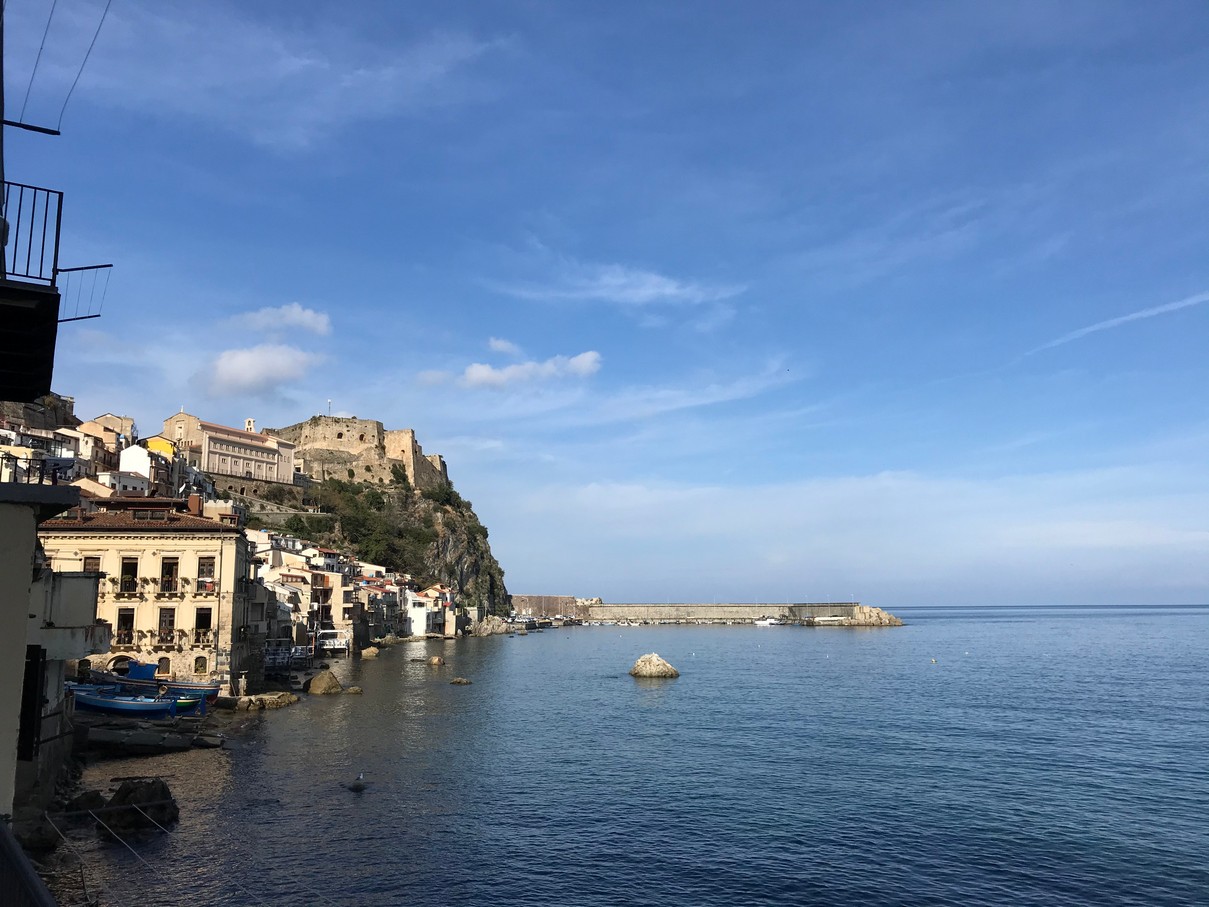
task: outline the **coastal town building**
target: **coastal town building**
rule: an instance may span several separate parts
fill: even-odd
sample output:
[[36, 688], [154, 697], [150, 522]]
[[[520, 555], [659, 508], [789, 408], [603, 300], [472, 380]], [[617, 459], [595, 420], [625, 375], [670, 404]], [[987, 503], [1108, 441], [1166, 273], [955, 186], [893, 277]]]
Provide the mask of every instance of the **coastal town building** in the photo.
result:
[[[216, 680], [229, 686], [243, 675], [256, 684], [261, 668], [269, 607], [267, 597], [255, 590], [249, 549], [235, 509], [205, 515], [206, 506], [196, 494], [188, 502], [150, 498], [116, 498], [95, 502], [99, 509], [89, 512], [80, 507], [39, 527], [39, 535], [55, 570], [103, 573], [96, 615], [114, 627], [112, 646], [93, 663], [110, 670], [131, 659], [155, 663], [161, 674], [187, 680]], [[276, 602], [270, 610], [276, 619]]]
[[255, 431], [254, 420], [248, 418], [243, 429], [207, 422], [183, 411], [164, 420], [162, 436], [172, 442], [184, 454], [188, 464], [212, 476], [227, 477], [236, 481], [219, 482], [220, 489], [245, 495], [252, 482], [293, 484], [295, 471], [294, 453], [295, 445], [290, 441]]

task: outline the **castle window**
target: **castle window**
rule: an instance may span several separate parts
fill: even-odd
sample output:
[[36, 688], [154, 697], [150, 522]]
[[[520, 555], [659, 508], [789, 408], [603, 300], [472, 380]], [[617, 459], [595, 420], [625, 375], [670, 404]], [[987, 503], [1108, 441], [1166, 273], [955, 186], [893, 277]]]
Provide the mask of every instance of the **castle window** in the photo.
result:
[[343, 438], [343, 432], [337, 432], [336, 436], [338, 440]]
[[360, 434], [358, 440], [364, 443], [365, 437], [364, 433]]

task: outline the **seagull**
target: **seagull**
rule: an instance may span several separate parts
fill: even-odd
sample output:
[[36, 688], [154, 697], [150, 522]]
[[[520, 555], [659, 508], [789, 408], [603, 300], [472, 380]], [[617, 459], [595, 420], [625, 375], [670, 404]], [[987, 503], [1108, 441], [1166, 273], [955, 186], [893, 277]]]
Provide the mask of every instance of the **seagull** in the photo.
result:
[[368, 784], [364, 779], [364, 772], [359, 772], [356, 779], [351, 782], [341, 782], [341, 786], [354, 793], [361, 793], [367, 789]]

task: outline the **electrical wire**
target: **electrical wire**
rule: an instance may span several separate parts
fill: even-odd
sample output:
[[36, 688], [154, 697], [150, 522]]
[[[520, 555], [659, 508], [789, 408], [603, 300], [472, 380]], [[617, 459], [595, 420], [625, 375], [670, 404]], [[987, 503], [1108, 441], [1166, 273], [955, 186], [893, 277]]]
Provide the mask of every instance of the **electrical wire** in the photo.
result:
[[47, 38], [57, 4], [57, 0], [53, 0], [50, 10], [42, 39], [31, 74], [18, 120], [24, 123], [24, 118], [32, 87], [40, 62], [41, 57], [45, 47]]
[[64, 101], [56, 128], [61, 131], [63, 117], [68, 103], [77, 85], [91, 54], [106, 18], [113, 0], [108, 0], [91, 42], [82, 62], [80, 68]]

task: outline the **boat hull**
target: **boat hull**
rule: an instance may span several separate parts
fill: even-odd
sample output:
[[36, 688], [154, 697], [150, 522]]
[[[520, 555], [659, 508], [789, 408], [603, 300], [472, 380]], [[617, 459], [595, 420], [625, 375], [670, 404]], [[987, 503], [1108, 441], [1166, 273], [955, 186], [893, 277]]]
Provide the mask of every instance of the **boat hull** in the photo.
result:
[[216, 682], [199, 682], [146, 679], [134, 679], [111, 673], [94, 669], [89, 674], [94, 683], [106, 685], [116, 685], [128, 692], [155, 697], [163, 691], [175, 696], [204, 696], [208, 702], [213, 703], [219, 695], [220, 684]]

